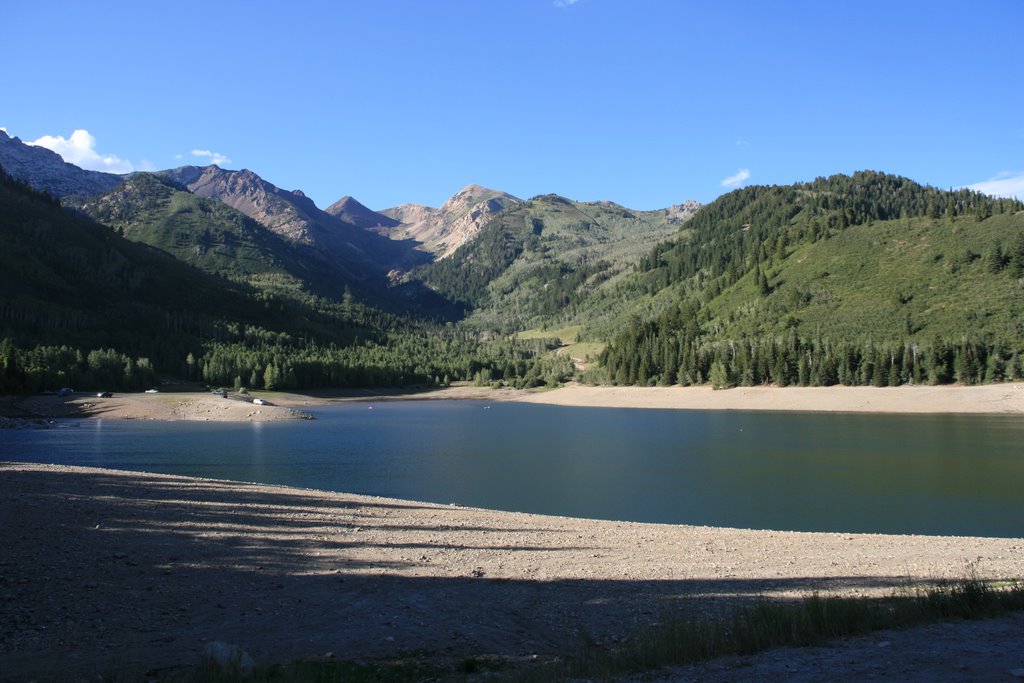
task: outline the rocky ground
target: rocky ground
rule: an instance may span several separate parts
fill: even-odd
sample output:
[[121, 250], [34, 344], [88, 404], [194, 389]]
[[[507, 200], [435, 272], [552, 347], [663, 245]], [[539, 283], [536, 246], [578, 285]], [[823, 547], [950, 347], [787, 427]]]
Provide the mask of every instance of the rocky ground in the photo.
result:
[[[109, 670], [155, 672], [197, 662], [207, 642], [237, 643], [262, 664], [312, 658], [368, 659], [413, 653], [442, 662], [491, 654], [514, 662], [559, 654], [581, 637], [611, 645], [673, 610], [694, 617], [721, 615], [732, 606], [763, 597], [783, 600], [812, 594], [880, 595], [975, 571], [982, 578], [1014, 578], [1024, 576], [1024, 540], [766, 532], [669, 525], [619, 523], [529, 515], [231, 482], [72, 467], [1, 463], [0, 480], [0, 680], [86, 679]], [[674, 674], [703, 680], [723, 666], [720, 680], [761, 677], [753, 660]], [[987, 652], [955, 655], [973, 681], [995, 661]], [[1020, 653], [1020, 620], [1010, 621], [991, 647]], [[883, 637], [867, 640], [872, 657]], [[958, 637], [975, 647], [974, 635]]]

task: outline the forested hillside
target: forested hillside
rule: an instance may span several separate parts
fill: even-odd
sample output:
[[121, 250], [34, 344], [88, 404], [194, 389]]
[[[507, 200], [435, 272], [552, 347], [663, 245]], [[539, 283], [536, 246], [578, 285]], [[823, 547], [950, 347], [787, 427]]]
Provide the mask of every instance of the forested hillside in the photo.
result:
[[1024, 345], [1024, 205], [1014, 200], [999, 200], [966, 190], [946, 192], [894, 176], [866, 172], [784, 187], [750, 187], [730, 193], [698, 212], [681, 238], [655, 246], [640, 262], [636, 273], [618, 292], [639, 302], [632, 317], [613, 336], [603, 356], [607, 380], [624, 384], [678, 383], [749, 384], [890, 384], [994, 381], [1021, 376]]
[[[210, 383], [265, 388], [428, 384], [465, 379], [502, 379], [521, 386], [561, 381], [572, 369], [566, 361], [543, 357], [545, 342], [484, 341], [480, 335], [419, 318], [387, 313], [346, 294], [337, 300], [254, 287], [243, 278], [231, 280], [196, 269], [155, 248], [130, 241], [119, 233], [146, 230], [157, 224], [125, 222], [118, 230], [72, 214], [46, 195], [0, 174], [0, 287], [0, 392], [36, 391], [70, 384], [79, 388], [141, 388], [163, 375]], [[216, 252], [235, 236], [240, 240], [230, 247], [252, 249], [248, 268], [270, 266], [254, 242], [245, 242], [246, 226], [228, 220], [197, 223], [210, 231], [209, 258], [198, 259], [210, 272], [232, 271], [231, 260]], [[219, 216], [219, 210], [171, 192], [162, 197], [171, 205]]]

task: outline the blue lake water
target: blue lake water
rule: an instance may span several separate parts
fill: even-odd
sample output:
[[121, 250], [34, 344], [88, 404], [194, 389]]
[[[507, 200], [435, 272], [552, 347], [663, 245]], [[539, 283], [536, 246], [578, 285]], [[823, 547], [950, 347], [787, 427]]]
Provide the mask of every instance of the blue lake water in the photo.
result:
[[0, 459], [83, 465], [260, 482], [519, 511], [607, 519], [791, 530], [1005, 536], [1024, 537], [1024, 419], [1008, 416], [918, 416], [609, 409], [461, 401], [414, 401], [330, 406], [313, 410], [318, 420], [271, 423], [212, 423], [105, 420], [62, 421], [60, 429], [0, 431]]

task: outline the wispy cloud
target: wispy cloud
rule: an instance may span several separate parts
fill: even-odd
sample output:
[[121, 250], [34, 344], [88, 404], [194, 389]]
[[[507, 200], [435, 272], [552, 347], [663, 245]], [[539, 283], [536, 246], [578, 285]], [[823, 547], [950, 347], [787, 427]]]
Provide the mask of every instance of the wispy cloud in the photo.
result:
[[191, 152], [192, 155], [199, 158], [206, 159], [211, 164], [218, 165], [222, 165], [231, 163], [231, 159], [221, 153], [209, 150], [193, 149]]
[[1004, 172], [988, 180], [967, 186], [970, 189], [998, 197], [1014, 197], [1018, 199], [1024, 200], [1024, 172]]
[[577, 4], [581, 0], [553, 0], [554, 6], [561, 8], [569, 7]]
[[749, 147], [749, 142], [742, 138], [737, 138], [735, 142], [735, 146], [740, 147]]
[[62, 136], [46, 135], [26, 144], [44, 147], [58, 154], [66, 161], [84, 169], [101, 171], [113, 173], [127, 173], [133, 171], [133, 164], [114, 155], [103, 155], [96, 151], [96, 138], [86, 130], [77, 128], [67, 140]]
[[740, 169], [737, 173], [722, 180], [720, 184], [723, 187], [737, 187], [747, 180], [751, 177], [751, 173], [749, 169]]

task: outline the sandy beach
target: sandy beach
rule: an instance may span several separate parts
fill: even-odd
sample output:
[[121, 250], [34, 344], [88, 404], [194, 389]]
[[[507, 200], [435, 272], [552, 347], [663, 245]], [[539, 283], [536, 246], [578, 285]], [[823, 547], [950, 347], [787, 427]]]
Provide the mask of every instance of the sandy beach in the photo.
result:
[[112, 667], [149, 673], [198, 662], [206, 642], [217, 640], [240, 644], [261, 664], [328, 657], [353, 660], [411, 654], [456, 661], [461, 657], [491, 655], [521, 662], [557, 654], [583, 635], [610, 645], [673, 609], [694, 617], [720, 614], [734, 605], [762, 597], [783, 599], [811, 594], [878, 595], [976, 571], [981, 578], [1007, 579], [1024, 576], [1024, 539], [1002, 539], [779, 532], [597, 521], [502, 512], [243, 483], [95, 469], [0, 462], [0, 544], [0, 680], [85, 677]]
[[622, 387], [571, 385], [556, 390], [517, 396], [514, 400], [552, 405], [606, 407], [706, 410], [747, 410], [949, 414], [956, 413], [979, 414], [1024, 414], [1024, 383], [1008, 383], [975, 386], [944, 385], [939, 386], [859, 387], [739, 387], [726, 390], [714, 390], [710, 386], [694, 387]]

